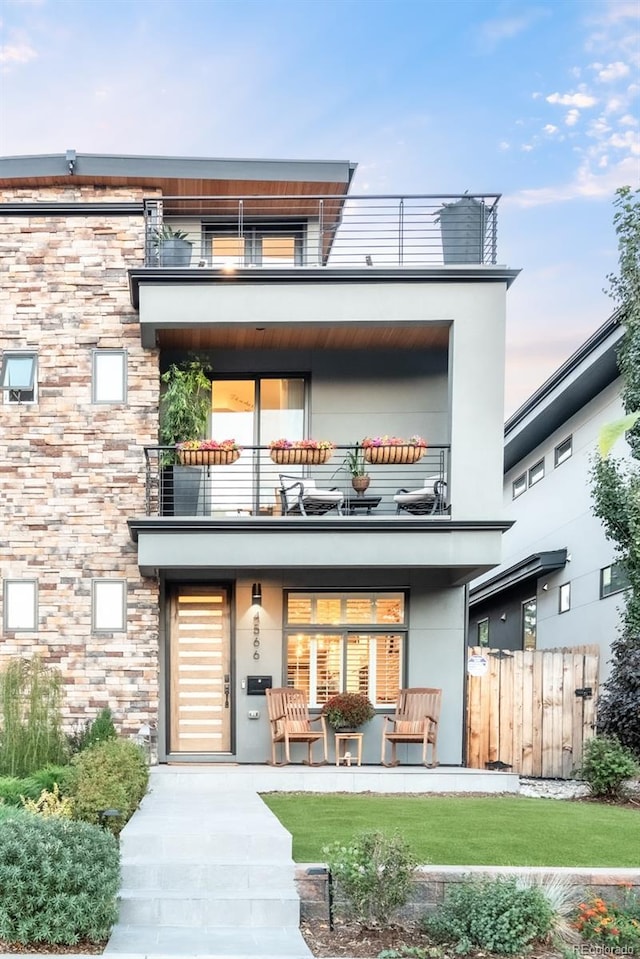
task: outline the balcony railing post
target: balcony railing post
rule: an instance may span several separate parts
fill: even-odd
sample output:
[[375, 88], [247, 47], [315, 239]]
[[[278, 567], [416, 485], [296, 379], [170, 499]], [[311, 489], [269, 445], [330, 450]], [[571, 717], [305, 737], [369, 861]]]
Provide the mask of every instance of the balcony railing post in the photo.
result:
[[318, 213], [319, 227], [318, 259], [318, 265], [321, 266], [323, 262], [324, 234], [324, 200], [319, 200], [319, 209]]
[[398, 244], [399, 242], [398, 251], [398, 261], [399, 265], [403, 265], [404, 253], [403, 245], [404, 243], [404, 198], [401, 198], [399, 205], [399, 219], [398, 223], [399, 227]]

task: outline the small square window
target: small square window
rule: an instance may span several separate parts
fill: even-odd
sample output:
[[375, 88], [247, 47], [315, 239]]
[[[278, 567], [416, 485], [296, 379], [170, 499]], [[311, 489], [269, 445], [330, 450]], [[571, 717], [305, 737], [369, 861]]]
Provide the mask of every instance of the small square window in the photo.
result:
[[545, 469], [544, 458], [543, 458], [531, 467], [528, 472], [528, 483], [529, 487], [533, 486], [543, 478], [545, 474]]
[[556, 468], [572, 456], [572, 436], [569, 436], [561, 443], [556, 446], [554, 452], [554, 465]]
[[526, 474], [523, 473], [513, 481], [512, 490], [513, 500], [519, 496], [526, 491], [527, 483]]
[[127, 352], [123, 350], [112, 350], [102, 349], [93, 351], [92, 362], [92, 402], [96, 404], [105, 403], [122, 403], [126, 401], [127, 382], [126, 369]]
[[5, 403], [34, 403], [36, 399], [37, 357], [37, 353], [27, 351], [11, 352], [7, 351], [3, 355], [0, 370], [0, 385]]
[[630, 581], [627, 573], [621, 563], [615, 563], [602, 569], [600, 576], [600, 599], [605, 598], [610, 595], [620, 592], [630, 587]]
[[92, 581], [92, 632], [126, 632], [126, 605], [127, 585], [126, 580], [97, 579]]
[[4, 625], [4, 631], [33, 631], [37, 630], [38, 614], [38, 593], [36, 580], [5, 580], [3, 593]]
[[565, 583], [559, 586], [559, 613], [563, 613], [569, 611], [571, 607], [571, 583]]

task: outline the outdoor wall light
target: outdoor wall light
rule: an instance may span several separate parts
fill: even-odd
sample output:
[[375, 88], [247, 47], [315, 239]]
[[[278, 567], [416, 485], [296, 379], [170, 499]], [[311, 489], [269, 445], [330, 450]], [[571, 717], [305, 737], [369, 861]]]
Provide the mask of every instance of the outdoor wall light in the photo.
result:
[[549, 587], [549, 585], [550, 584], [547, 583], [543, 584], [542, 588], [544, 591], [548, 591]]
[[254, 583], [252, 587], [252, 605], [258, 606], [262, 606], [262, 591], [260, 583]]
[[507, 618], [507, 617], [506, 613], [503, 613], [500, 618], [500, 619], [502, 622], [506, 622]]

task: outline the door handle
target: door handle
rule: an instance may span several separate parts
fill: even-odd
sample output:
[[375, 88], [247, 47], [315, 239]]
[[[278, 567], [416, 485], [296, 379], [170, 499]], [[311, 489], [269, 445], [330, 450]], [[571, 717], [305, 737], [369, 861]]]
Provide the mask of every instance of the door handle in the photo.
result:
[[224, 708], [227, 709], [229, 708], [230, 680], [230, 675], [225, 673], [224, 680], [224, 695], [225, 699]]

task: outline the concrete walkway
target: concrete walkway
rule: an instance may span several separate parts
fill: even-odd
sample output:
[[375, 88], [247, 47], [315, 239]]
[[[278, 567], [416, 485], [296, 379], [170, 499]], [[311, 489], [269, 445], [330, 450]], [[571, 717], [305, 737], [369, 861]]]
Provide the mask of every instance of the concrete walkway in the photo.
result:
[[299, 930], [300, 901], [294, 883], [295, 869], [291, 854], [291, 837], [257, 795], [254, 786], [243, 778], [231, 782], [223, 769], [208, 767], [157, 767], [151, 770], [150, 791], [121, 834], [122, 876], [119, 920], [106, 947], [105, 955], [203, 956], [221, 959], [307, 959], [312, 956]]

